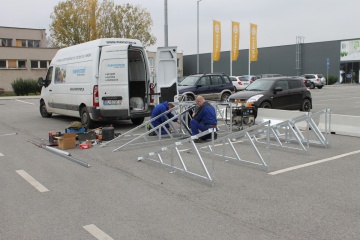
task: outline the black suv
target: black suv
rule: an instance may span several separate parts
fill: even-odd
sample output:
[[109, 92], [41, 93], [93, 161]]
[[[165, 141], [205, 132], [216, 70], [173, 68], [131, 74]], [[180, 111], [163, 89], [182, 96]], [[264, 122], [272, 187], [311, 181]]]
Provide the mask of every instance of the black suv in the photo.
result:
[[210, 73], [208, 74], [204, 74], [192, 75], [188, 76], [181, 81], [178, 85], [178, 89], [180, 97], [178, 98], [181, 100], [194, 101], [197, 94], [198, 95], [202, 95], [206, 100], [221, 101], [227, 101], [230, 95], [234, 93], [234, 87], [230, 78], [226, 74], [222, 73]]
[[242, 91], [234, 94], [229, 97], [230, 102], [233, 102], [241, 104], [245, 106], [254, 106], [257, 108], [268, 108], [290, 110], [310, 111], [312, 107], [312, 97], [310, 92], [301, 79], [285, 77], [276, 77], [272, 78], [264, 78], [258, 79]]

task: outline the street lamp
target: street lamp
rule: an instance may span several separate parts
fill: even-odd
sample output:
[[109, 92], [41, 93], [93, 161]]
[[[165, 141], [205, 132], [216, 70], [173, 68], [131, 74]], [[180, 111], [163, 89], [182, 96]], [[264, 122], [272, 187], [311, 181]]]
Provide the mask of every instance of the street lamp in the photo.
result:
[[199, 2], [202, 0], [197, 0], [197, 73], [199, 73]]

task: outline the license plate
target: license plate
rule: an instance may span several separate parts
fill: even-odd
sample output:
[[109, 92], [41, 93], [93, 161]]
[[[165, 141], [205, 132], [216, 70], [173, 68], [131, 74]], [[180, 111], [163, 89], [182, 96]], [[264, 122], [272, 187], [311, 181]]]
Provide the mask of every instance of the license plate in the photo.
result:
[[121, 105], [121, 100], [104, 100], [104, 105]]

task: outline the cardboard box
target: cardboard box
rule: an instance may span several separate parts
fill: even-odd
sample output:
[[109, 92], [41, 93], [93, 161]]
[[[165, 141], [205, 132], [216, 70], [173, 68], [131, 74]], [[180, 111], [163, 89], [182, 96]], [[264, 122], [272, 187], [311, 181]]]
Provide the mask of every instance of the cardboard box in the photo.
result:
[[57, 137], [58, 141], [58, 147], [63, 150], [76, 148], [76, 133], [74, 132], [70, 133], [64, 133], [63, 136], [59, 137]]

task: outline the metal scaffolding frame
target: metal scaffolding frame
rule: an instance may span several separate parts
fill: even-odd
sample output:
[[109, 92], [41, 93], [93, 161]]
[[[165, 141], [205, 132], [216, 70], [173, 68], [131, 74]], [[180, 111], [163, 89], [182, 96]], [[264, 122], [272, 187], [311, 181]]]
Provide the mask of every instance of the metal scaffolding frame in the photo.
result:
[[[212, 170], [210, 173], [209, 168], [203, 159], [200, 153], [198, 146], [204, 146], [203, 144], [197, 144], [193, 141], [208, 134], [212, 134], [211, 141], [211, 145], [207, 145], [206, 147], [210, 149], [210, 153], [214, 144], [214, 133], [217, 129], [211, 128], [206, 131], [200, 133], [189, 138], [181, 140], [159, 149], [137, 158], [138, 161], [149, 160], [171, 168], [172, 169], [172, 173], [178, 170], [182, 173], [184, 173], [198, 177], [206, 180], [212, 184], [213, 180], [214, 172], [214, 164], [212, 158], [211, 164]], [[194, 161], [189, 164], [184, 160], [184, 156], [180, 154], [184, 152], [181, 148], [186, 143], [191, 143], [191, 148], [196, 154], [200, 168], [198, 172], [194, 172], [189, 165], [194, 165]], [[170, 150], [170, 163], [166, 162], [163, 155], [169, 153]], [[189, 154], [189, 149], [186, 149], [186, 154]], [[175, 159], [177, 157], [179, 161], [176, 164]]]
[[[142, 144], [146, 143], [157, 142], [165, 139], [169, 140], [170, 139], [183, 138], [192, 134], [188, 126], [188, 121], [191, 117], [190, 113], [195, 107], [194, 103], [182, 102], [173, 108], [153, 118], [146, 121], [140, 125], [122, 134], [110, 141], [101, 144], [100, 147], [102, 147], [118, 142], [125, 142], [124, 144], [113, 150], [113, 152], [117, 151], [126, 146], [130, 144]], [[155, 127], [152, 124], [153, 121], [164, 116], [167, 120], [163, 123]], [[178, 129], [174, 124], [174, 120], [180, 120], [180, 126]], [[164, 126], [168, 124], [171, 127], [173, 131], [170, 131]], [[161, 135], [161, 129], [165, 130], [167, 134], [165, 135]], [[168, 113], [173, 113], [174, 116], [172, 118], [168, 118]], [[139, 134], [138, 131], [138, 130], [144, 129], [144, 133]], [[155, 136], [151, 136], [153, 132]], [[147, 128], [150, 126], [150, 129]]]
[[[330, 109], [327, 109], [314, 113], [307, 112], [300, 116], [274, 124], [271, 123], [272, 119], [265, 119], [270, 120], [271, 128], [270, 138], [275, 139], [276, 143], [271, 143], [271, 146], [275, 146], [284, 149], [304, 151], [308, 153], [309, 149], [309, 145], [314, 145], [321, 146], [327, 148], [330, 146], [330, 137], [331, 113]], [[317, 124], [315, 120], [320, 121], [320, 118], [323, 114], [325, 121], [325, 130], [323, 134]], [[299, 144], [299, 147], [293, 147], [293, 143]], [[258, 140], [256, 141], [259, 143], [265, 143]]]

